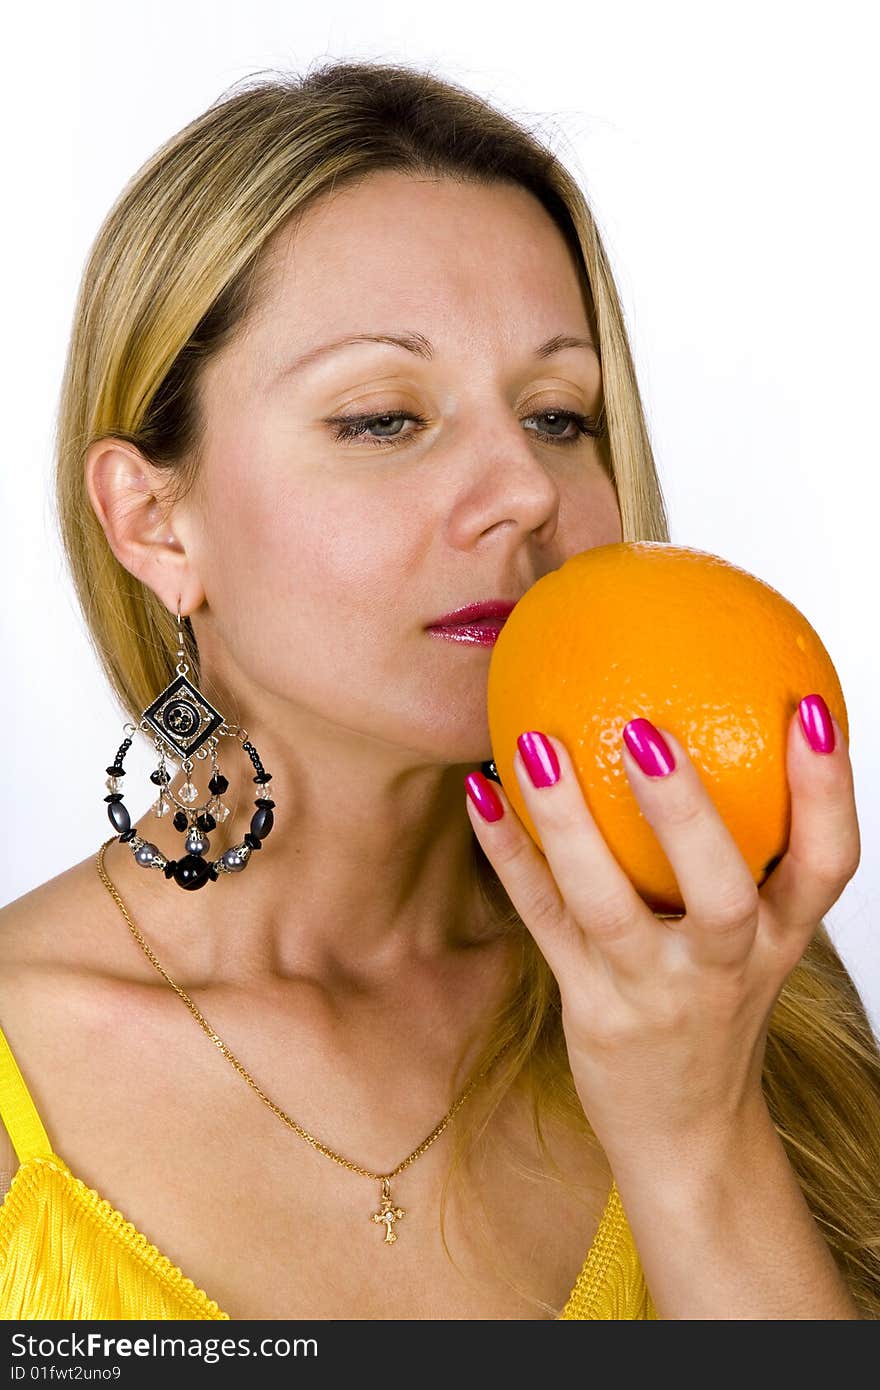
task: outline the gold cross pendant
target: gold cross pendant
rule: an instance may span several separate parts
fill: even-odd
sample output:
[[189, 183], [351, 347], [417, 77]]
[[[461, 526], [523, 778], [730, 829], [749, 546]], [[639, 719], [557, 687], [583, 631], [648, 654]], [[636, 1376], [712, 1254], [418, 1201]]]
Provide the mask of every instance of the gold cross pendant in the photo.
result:
[[388, 1178], [382, 1178], [382, 1185], [380, 1210], [371, 1214], [371, 1220], [377, 1224], [385, 1224], [384, 1244], [393, 1244], [398, 1238], [393, 1228], [394, 1222], [402, 1218], [405, 1214], [405, 1210], [394, 1205], [390, 1191], [390, 1182]]

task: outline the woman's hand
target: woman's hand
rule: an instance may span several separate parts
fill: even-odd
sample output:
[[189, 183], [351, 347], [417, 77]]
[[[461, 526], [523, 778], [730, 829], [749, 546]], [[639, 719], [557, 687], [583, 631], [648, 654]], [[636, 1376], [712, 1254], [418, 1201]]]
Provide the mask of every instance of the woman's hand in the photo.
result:
[[[788, 730], [787, 772], [791, 794], [791, 828], [787, 851], [760, 890], [689, 757], [672, 733], [636, 718], [624, 730], [623, 762], [636, 798], [672, 866], [687, 912], [675, 921], [659, 919], [640, 897], [607, 846], [587, 807], [567, 751], [560, 740], [532, 732], [520, 736], [514, 765], [525, 802], [545, 848], [546, 858], [532, 840], [500, 786], [475, 773], [468, 775], [468, 812], [480, 844], [559, 983], [564, 1031], [575, 1085], [592, 1128], [612, 1164], [641, 1154], [680, 1155], [689, 1142], [714, 1144], [764, 1106], [761, 1079], [769, 1017], [783, 984], [859, 864], [860, 842], [851, 765], [841, 731], [819, 695], [803, 700]], [[833, 727], [833, 751], [812, 751], [806, 728], [827, 736]], [[475, 790], [488, 813], [503, 809], [499, 819], [486, 820], [471, 799]], [[647, 775], [633, 754], [640, 751], [659, 774]], [[538, 787], [532, 783], [523, 756], [538, 768]]]

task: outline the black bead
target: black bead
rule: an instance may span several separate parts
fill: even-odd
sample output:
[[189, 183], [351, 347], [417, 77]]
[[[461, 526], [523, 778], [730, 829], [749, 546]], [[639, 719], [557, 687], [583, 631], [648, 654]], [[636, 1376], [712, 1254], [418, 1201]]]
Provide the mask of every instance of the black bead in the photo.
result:
[[256, 798], [255, 804], [260, 807], [265, 807], [274, 808], [276, 804], [274, 801], [268, 798]]
[[122, 801], [124, 795], [120, 792], [116, 792], [104, 797], [105, 802], [110, 803], [114, 803]]
[[172, 822], [175, 829], [181, 832], [185, 831], [188, 826], [188, 819], [185, 813], [179, 810], [175, 814]]
[[150, 774], [150, 779], [155, 785], [165, 784], [170, 781], [170, 776], [167, 770], [157, 769]]
[[131, 827], [131, 822], [129, 812], [121, 801], [114, 801], [108, 808], [108, 816], [117, 833], [122, 833], [128, 831]]
[[250, 825], [250, 833], [260, 839], [267, 837], [274, 825], [274, 815], [271, 807], [261, 807], [253, 814]]
[[187, 855], [176, 863], [173, 875], [175, 882], [184, 889], [191, 890], [201, 888], [208, 881], [210, 865], [201, 855]]
[[212, 830], [216, 827], [216, 821], [210, 812], [205, 812], [197, 816], [196, 821], [196, 825], [199, 830], [206, 833]]
[[501, 784], [501, 780], [496, 767], [494, 760], [488, 760], [481, 763], [480, 768], [484, 775], [488, 778]]
[[125, 770], [120, 765], [116, 764], [111, 766], [106, 767], [105, 771], [111, 775], [119, 777], [125, 775]]
[[271, 779], [272, 775], [263, 770], [254, 777], [253, 781], [260, 784], [264, 784], [272, 780]]
[[168, 879], [172, 878], [177, 867], [177, 861], [171, 860], [166, 863], [163, 870], [164, 876]]
[[215, 882], [219, 877], [218, 872], [212, 863], [209, 868], [209, 877]]
[[248, 845], [254, 850], [258, 850], [262, 847], [259, 839], [249, 831], [243, 837], [243, 842]]
[[229, 783], [227, 778], [223, 775], [219, 773], [212, 776], [208, 785], [212, 794], [217, 795], [222, 795], [228, 789]]
[[122, 842], [127, 842], [132, 839], [133, 839], [136, 833], [135, 829], [132, 828], [120, 834], [119, 839]]

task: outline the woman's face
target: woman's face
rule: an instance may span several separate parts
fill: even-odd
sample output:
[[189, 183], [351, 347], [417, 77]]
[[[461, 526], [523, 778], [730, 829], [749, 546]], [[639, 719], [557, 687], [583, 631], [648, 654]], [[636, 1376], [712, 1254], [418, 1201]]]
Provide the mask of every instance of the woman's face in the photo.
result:
[[[263, 718], [282, 729], [390, 745], [422, 761], [465, 763], [491, 756], [485, 705], [491, 648], [438, 639], [426, 627], [451, 610], [492, 597], [515, 601], [538, 579], [581, 550], [622, 539], [616, 495], [595, 439], [562, 418], [544, 419], [541, 413], [568, 411], [595, 419], [601, 407], [601, 371], [595, 347], [570, 347], [542, 356], [538, 348], [562, 334], [594, 342], [575, 265], [551, 217], [525, 189], [501, 184], [484, 187], [386, 172], [324, 199], [278, 237], [270, 252], [268, 292], [237, 340], [209, 363], [202, 383], [207, 432], [205, 459], [197, 489], [184, 504], [186, 549], [205, 591], [205, 604], [191, 615], [205, 674], [236, 693], [243, 718], [256, 733]], [[363, 340], [316, 354], [316, 350], [353, 335], [400, 335], [415, 348]], [[339, 417], [385, 416], [347, 440]]]

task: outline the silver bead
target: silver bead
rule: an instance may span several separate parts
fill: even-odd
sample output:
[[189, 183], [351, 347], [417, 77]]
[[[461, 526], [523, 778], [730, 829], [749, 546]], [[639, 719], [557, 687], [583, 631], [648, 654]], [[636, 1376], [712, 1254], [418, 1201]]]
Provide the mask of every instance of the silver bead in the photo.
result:
[[134, 857], [137, 863], [145, 867], [151, 867], [156, 857], [159, 853], [157, 846], [149, 842], [144, 842], [136, 849]]
[[247, 863], [249, 857], [242, 854], [243, 847], [236, 846], [229, 849], [221, 856], [221, 862], [227, 872], [238, 872], [244, 869]]
[[200, 855], [205, 853], [210, 847], [209, 837], [195, 827], [188, 832], [185, 843], [186, 852], [193, 855]]

